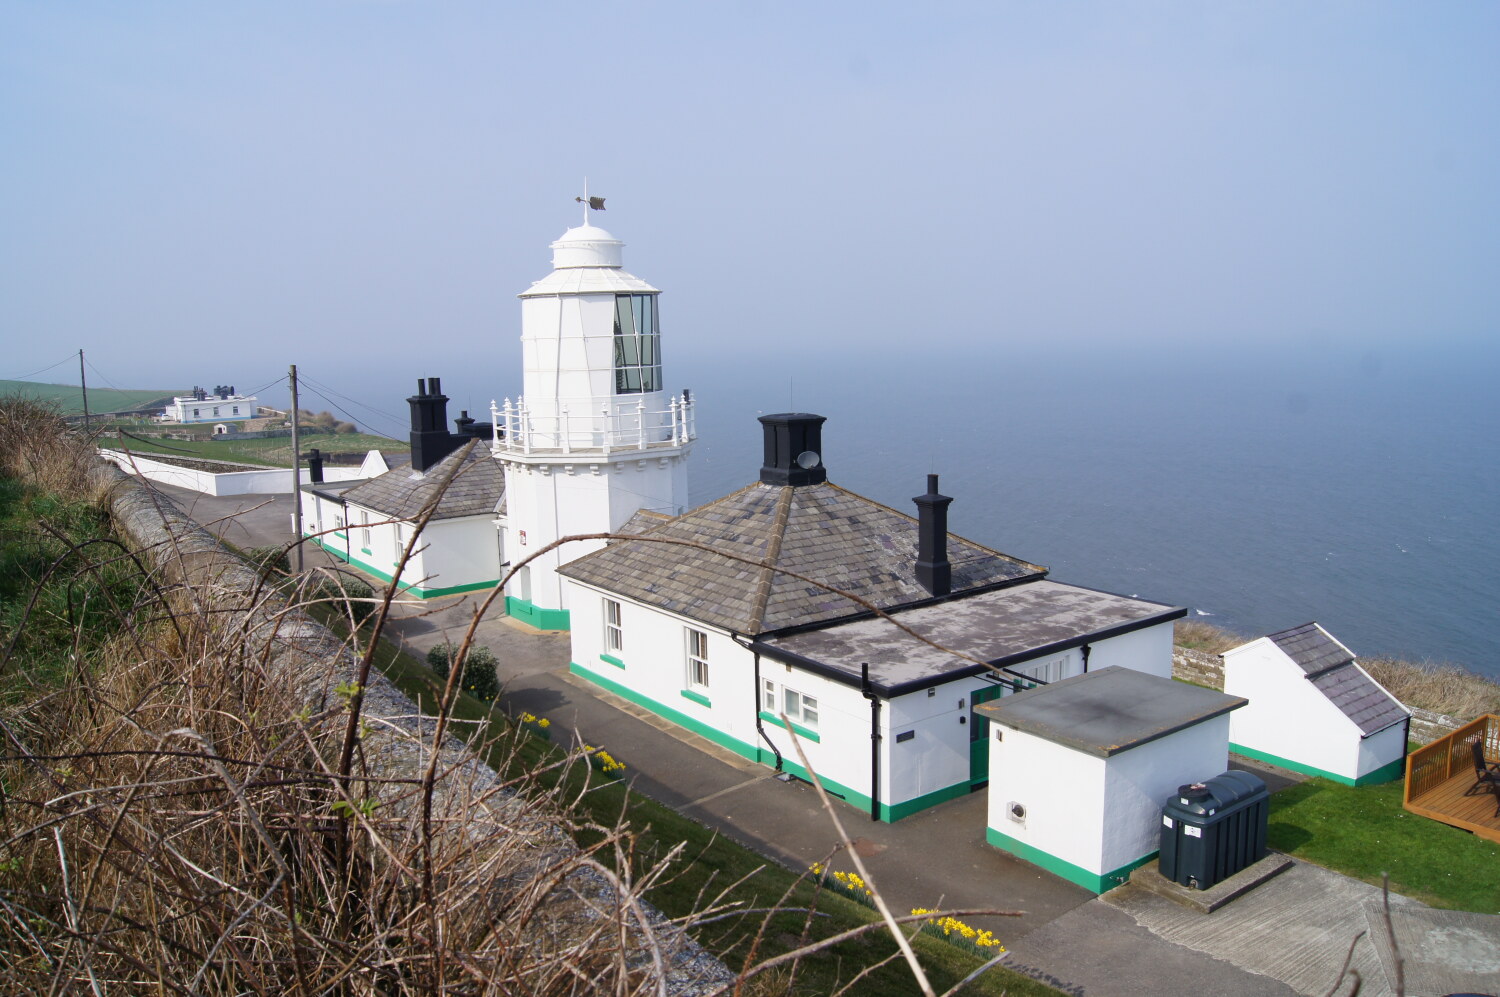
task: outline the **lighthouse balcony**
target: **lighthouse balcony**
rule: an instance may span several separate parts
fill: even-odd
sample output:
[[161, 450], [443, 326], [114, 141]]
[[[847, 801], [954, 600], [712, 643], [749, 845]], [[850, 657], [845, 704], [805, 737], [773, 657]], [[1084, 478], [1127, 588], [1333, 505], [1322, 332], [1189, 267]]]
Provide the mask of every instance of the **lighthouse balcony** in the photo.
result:
[[491, 405], [494, 426], [493, 451], [498, 456], [539, 456], [577, 454], [607, 454], [623, 451], [657, 451], [681, 448], [696, 439], [696, 419], [693, 399], [685, 390], [681, 396], [673, 395], [665, 407], [648, 407], [648, 399], [615, 401], [600, 406], [591, 401], [549, 403], [545, 408], [530, 406], [524, 397]]

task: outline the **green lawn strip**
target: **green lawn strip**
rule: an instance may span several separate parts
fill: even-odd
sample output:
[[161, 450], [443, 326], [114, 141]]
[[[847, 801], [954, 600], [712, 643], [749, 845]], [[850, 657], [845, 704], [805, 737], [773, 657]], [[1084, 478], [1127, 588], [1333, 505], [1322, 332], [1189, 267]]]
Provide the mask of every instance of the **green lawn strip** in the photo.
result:
[[1438, 907], [1492, 914], [1500, 913], [1500, 844], [1402, 809], [1402, 781], [1353, 788], [1315, 777], [1271, 796], [1269, 846], [1378, 886], [1382, 873], [1389, 873], [1392, 890]]
[[[238, 440], [205, 439], [201, 440], [157, 439], [137, 434], [121, 439], [102, 438], [99, 445], [108, 448], [123, 448], [143, 454], [158, 453], [168, 456], [226, 461], [277, 467], [291, 467], [291, 437], [279, 437]], [[305, 433], [298, 439], [304, 453], [315, 447], [326, 454], [343, 453], [364, 453], [372, 449], [391, 448], [397, 445], [388, 438], [365, 434], [339, 434]]]
[[[828, 937], [878, 919], [873, 910], [823, 890], [709, 828], [627, 788], [624, 782], [590, 773], [591, 790], [582, 794], [581, 805], [587, 815], [602, 826], [612, 826], [623, 811], [638, 834], [637, 869], [648, 868], [679, 843], [685, 843], [684, 856], [647, 898], [670, 917], [685, 916], [713, 899], [721, 890], [742, 879], [749, 879], [726, 898], [750, 909], [770, 907], [790, 888], [789, 908], [817, 907], [810, 938]], [[487, 730], [490, 741], [473, 744], [492, 766], [513, 776], [560, 758], [563, 748], [530, 736], [513, 752], [509, 737], [495, 737], [510, 723], [500, 710], [461, 694], [453, 710], [457, 734], [472, 737]], [[792, 994], [826, 994], [895, 950], [887, 932], [880, 929], [817, 954], [800, 965]], [[419, 660], [382, 640], [374, 662], [395, 685], [425, 709], [430, 709], [439, 689], [435, 675]], [[939, 939], [919, 934], [912, 942], [939, 993], [978, 967], [982, 961]], [[742, 965], [761, 919], [757, 916], [726, 919], [698, 930], [696, 937], [735, 969]], [[1001, 966], [991, 969], [960, 992], [967, 995], [1057, 995], [1055, 989]], [[805, 913], [789, 912], [773, 916], [757, 951], [758, 961], [793, 949], [801, 943]], [[866, 975], [857, 988], [860, 995], [907, 995], [916, 991], [909, 972], [900, 958]], [[566, 799], [577, 795], [586, 772], [576, 765], [564, 777], [570, 780], [559, 792]], [[315, 606], [316, 614], [340, 633], [347, 633], [347, 624]], [[538, 779], [544, 788], [557, 788], [557, 771]], [[995, 933], [1004, 942], [1003, 924]]]

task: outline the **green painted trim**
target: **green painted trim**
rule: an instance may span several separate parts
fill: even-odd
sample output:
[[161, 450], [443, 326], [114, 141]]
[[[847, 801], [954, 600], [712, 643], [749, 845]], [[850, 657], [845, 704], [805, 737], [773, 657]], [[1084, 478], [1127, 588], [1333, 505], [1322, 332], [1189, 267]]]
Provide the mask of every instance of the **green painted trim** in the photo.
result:
[[[407, 583], [397, 583], [399, 589], [402, 593], [415, 595], [419, 598], [427, 599], [493, 588], [499, 583], [498, 579], [448, 587], [426, 588]], [[395, 582], [394, 576], [350, 555], [345, 551], [324, 542], [319, 537], [307, 537], [330, 554], [360, 569], [386, 583]]]
[[1321, 777], [1345, 785], [1352, 786], [1360, 784], [1357, 780], [1309, 765], [1269, 753], [1255, 750], [1232, 742], [1228, 745], [1230, 752], [1258, 761], [1264, 762], [1307, 775]]
[[682, 697], [706, 707], [712, 708], [712, 703], [709, 697], [692, 690], [679, 690]]
[[627, 666], [621, 659], [608, 654], [602, 653], [599, 656], [600, 660], [615, 667], [623, 669]]
[[697, 735], [752, 761], [761, 761], [760, 752], [754, 747], [727, 735], [695, 718], [640, 694], [615, 680], [592, 671], [573, 661], [569, 668], [570, 673], [593, 683], [684, 728]]
[[367, 555], [373, 556], [373, 553], [371, 549], [365, 547], [361, 547], [361, 552]]
[[506, 596], [506, 614], [541, 630], [570, 630], [570, 611], [561, 609], [551, 609], [540, 607], [529, 601]]
[[969, 780], [961, 782], [894, 805], [881, 804], [882, 820], [893, 822], [952, 799], [968, 796], [972, 791]]
[[336, 539], [347, 540], [346, 534], [334, 531], [333, 535]]
[[1360, 777], [1355, 781], [1355, 785], [1367, 785], [1394, 781], [1404, 777], [1406, 761], [1404, 757], [1393, 761]]
[[1109, 872], [1095, 873], [1007, 835], [993, 828], [986, 827], [986, 840], [989, 844], [1015, 855], [1051, 873], [1085, 888], [1096, 894], [1106, 892], [1126, 882], [1134, 869], [1146, 864], [1156, 858], [1159, 853], [1156, 849], [1146, 855]]
[[818, 733], [792, 721], [789, 728], [787, 724], [783, 722], [779, 716], [761, 710], [758, 715], [761, 719], [784, 729], [789, 729], [807, 740], [817, 743], [821, 743], [821, 739]]

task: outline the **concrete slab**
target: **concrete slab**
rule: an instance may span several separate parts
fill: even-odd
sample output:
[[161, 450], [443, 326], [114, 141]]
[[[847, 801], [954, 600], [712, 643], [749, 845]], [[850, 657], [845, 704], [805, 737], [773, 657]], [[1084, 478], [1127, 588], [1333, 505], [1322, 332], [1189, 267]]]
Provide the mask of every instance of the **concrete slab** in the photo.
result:
[[1500, 994], [1500, 916], [1405, 906], [1393, 907], [1388, 927], [1381, 902], [1370, 902], [1365, 907], [1370, 936], [1388, 980], [1396, 980], [1396, 956], [1401, 957], [1406, 997], [1435, 997], [1457, 993]]
[[1158, 862], [1154, 861], [1133, 871], [1130, 876], [1130, 882], [1175, 903], [1203, 914], [1210, 913], [1229, 903], [1284, 871], [1292, 865], [1292, 860], [1284, 855], [1274, 852], [1205, 890], [1186, 887], [1168, 879], [1161, 873]]
[[[1164, 940], [1187, 947], [1250, 972], [1279, 980], [1301, 994], [1328, 994], [1356, 935], [1367, 930], [1366, 905], [1380, 896], [1380, 889], [1306, 862], [1297, 862], [1288, 870], [1232, 904], [1207, 915], [1182, 907], [1130, 883], [1101, 897], [1101, 901], [1129, 915], [1138, 924]], [[1358, 970], [1364, 982], [1361, 994], [1366, 997], [1391, 994], [1392, 988], [1368, 934], [1355, 945], [1352, 968]], [[1421, 907], [1416, 900], [1392, 894], [1393, 907]]]

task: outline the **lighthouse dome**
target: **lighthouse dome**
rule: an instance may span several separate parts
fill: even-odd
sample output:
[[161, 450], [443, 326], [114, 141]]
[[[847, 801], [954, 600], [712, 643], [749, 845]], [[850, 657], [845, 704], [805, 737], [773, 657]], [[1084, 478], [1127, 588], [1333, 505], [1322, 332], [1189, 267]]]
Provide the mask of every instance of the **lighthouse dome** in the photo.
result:
[[552, 244], [554, 269], [586, 267], [621, 267], [623, 244], [607, 231], [596, 226], [585, 224], [568, 230]]

